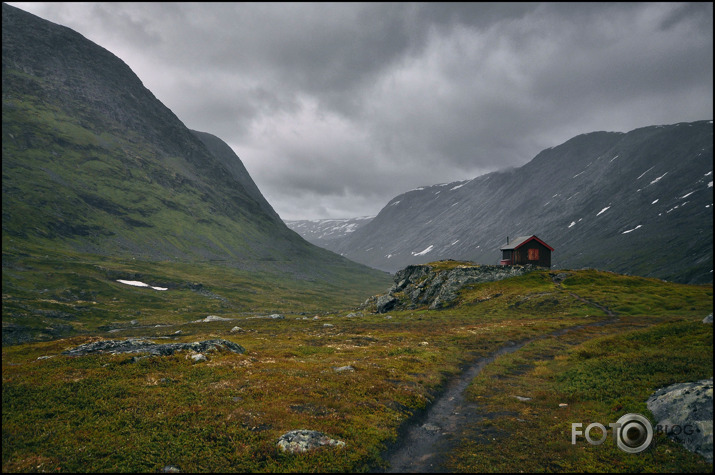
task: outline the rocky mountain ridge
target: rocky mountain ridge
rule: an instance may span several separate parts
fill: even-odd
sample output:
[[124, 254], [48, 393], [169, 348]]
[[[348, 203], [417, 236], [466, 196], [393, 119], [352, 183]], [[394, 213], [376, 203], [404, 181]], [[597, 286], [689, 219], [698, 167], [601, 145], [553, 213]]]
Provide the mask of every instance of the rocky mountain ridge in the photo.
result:
[[628, 132], [597, 132], [580, 135], [560, 145], [544, 150], [522, 167], [490, 173], [465, 181], [423, 187], [398, 195], [387, 204], [374, 219], [330, 247], [350, 259], [393, 273], [408, 265], [446, 259], [468, 260], [484, 264], [496, 264], [501, 256], [499, 249], [509, 237], [537, 235], [556, 250], [552, 254], [552, 268], [594, 268], [685, 283], [712, 283], [713, 240], [713, 125], [710, 119], [696, 122], [645, 127]]
[[346, 238], [352, 233], [372, 220], [375, 216], [366, 216], [357, 218], [337, 219], [293, 220], [286, 220], [285, 222], [288, 227], [299, 234], [305, 239], [314, 244], [330, 250], [335, 251], [339, 246], [341, 241]]

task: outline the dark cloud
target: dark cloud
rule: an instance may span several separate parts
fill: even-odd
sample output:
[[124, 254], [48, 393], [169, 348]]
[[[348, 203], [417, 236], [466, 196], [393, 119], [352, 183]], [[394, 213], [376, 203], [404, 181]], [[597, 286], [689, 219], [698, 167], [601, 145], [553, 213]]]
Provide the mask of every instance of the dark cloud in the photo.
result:
[[713, 3], [504, 3], [184, 3], [14, 4], [43, 18], [71, 27], [125, 60], [149, 89], [191, 128], [217, 134], [234, 148], [271, 204], [286, 219], [374, 215], [395, 195], [419, 186], [469, 179], [488, 171], [524, 164], [543, 149], [561, 143], [578, 134], [599, 130], [626, 131], [643, 126], [713, 118]]

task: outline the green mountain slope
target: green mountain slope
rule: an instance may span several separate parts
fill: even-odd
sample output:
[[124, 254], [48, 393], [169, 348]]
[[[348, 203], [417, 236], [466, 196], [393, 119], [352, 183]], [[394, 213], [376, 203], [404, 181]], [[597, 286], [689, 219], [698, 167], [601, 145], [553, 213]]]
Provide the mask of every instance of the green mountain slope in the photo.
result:
[[[137, 76], [117, 57], [73, 31], [3, 4], [2, 104], [2, 204], [4, 305], [6, 268], [22, 256], [50, 255], [53, 263], [64, 255], [90, 263], [112, 258], [177, 262], [212, 262], [240, 270], [272, 272], [310, 280], [320, 279], [349, 285], [357, 280], [375, 290], [384, 287], [387, 276], [307, 243], [284, 224], [259, 192], [237, 156], [218, 137], [191, 131], [143, 85]], [[21, 283], [23, 276], [15, 276], [8, 281]]]

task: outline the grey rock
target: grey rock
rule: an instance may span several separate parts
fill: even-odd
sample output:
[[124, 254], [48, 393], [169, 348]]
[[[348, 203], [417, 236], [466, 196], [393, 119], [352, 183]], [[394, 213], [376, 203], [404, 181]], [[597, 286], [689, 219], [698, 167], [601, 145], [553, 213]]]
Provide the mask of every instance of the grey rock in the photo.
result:
[[241, 346], [228, 340], [218, 339], [189, 343], [177, 343], [159, 344], [142, 339], [132, 338], [124, 340], [105, 340], [84, 344], [61, 353], [70, 356], [81, 356], [89, 354], [102, 353], [120, 354], [127, 353], [146, 353], [156, 356], [167, 356], [179, 351], [191, 350], [200, 353], [211, 351], [226, 350], [236, 353], [244, 353], [246, 349]]
[[238, 333], [246, 331], [241, 328], [242, 327], [235, 326], [230, 330], [230, 333]]
[[448, 269], [440, 270], [428, 265], [410, 265], [396, 273], [394, 279], [395, 284], [391, 287], [388, 293], [366, 301], [363, 308], [367, 308], [375, 303], [376, 313], [385, 313], [394, 309], [412, 309], [425, 306], [432, 310], [451, 307], [456, 303], [459, 293], [465, 286], [476, 283], [496, 281], [518, 276], [538, 269], [533, 266], [506, 266], [466, 264]]
[[[655, 432], [660, 426], [670, 438], [679, 442], [688, 450], [700, 454], [712, 464], [713, 458], [713, 378], [695, 382], [681, 383], [658, 389], [647, 401], [647, 407], [653, 414], [656, 420]], [[669, 433], [665, 427], [671, 428]], [[676, 430], [674, 426], [680, 426]]]
[[202, 353], [198, 353], [190, 356], [192, 357], [191, 358], [194, 363], [203, 362], [203, 361], [207, 361], [207, 357], [203, 354]]
[[520, 401], [525, 402], [530, 401], [532, 399], [531, 397], [515, 396], [514, 397]]
[[705, 323], [713, 323], [713, 315], [712, 313], [710, 314], [704, 318], [702, 322]]
[[351, 366], [349, 365], [345, 366], [339, 367], [335, 367], [333, 368], [335, 372], [352, 372], [356, 370]]
[[293, 453], [303, 453], [323, 446], [336, 447], [341, 447], [345, 446], [345, 442], [333, 439], [321, 432], [310, 430], [293, 430], [282, 435], [277, 441], [277, 445], [281, 450]]
[[170, 465], [167, 465], [160, 470], [161, 473], [181, 473], [181, 471], [178, 467]]
[[210, 315], [202, 319], [194, 321], [197, 323], [206, 322], [204, 323], [219, 321], [229, 321], [233, 319], [229, 318], [221, 317], [213, 315]]
[[246, 317], [246, 319], [265, 319], [282, 320], [286, 318], [282, 315], [278, 314], [273, 314], [265, 316], [260, 316]]
[[377, 313], [384, 313], [389, 311], [393, 309], [397, 303], [397, 299], [393, 296], [388, 294], [378, 297], [376, 307]]

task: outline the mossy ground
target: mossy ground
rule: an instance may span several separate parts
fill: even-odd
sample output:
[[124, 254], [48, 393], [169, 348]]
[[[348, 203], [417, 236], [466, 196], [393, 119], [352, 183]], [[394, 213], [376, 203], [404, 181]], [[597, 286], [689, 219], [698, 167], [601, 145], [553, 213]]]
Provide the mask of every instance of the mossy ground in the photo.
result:
[[[96, 292], [110, 303], [114, 291], [129, 314], [136, 304], [152, 316], [141, 323], [160, 322], [171, 326], [125, 325], [116, 333], [96, 333], [3, 348], [3, 471], [156, 471], [169, 464], [186, 471], [320, 472], [329, 471], [357, 472], [380, 469], [385, 449], [397, 440], [399, 428], [434, 399], [445, 382], [465, 365], [511, 341], [538, 337], [558, 329], [611, 319], [605, 311], [586, 302], [603, 299], [609, 308], [620, 308], [619, 323], [537, 340], [511, 355], [499, 358], [474, 381], [469, 394], [488, 412], [513, 411], [521, 416], [492, 419], [493, 427], [466, 427], [447, 465], [453, 471], [710, 471], [697, 456], [660, 438], [652, 451], [637, 456], [620, 453], [617, 448], [570, 446], [570, 422], [608, 421], [627, 412], [647, 413], [643, 404], [657, 386], [712, 376], [712, 326], [699, 323], [712, 309], [712, 286], [686, 286], [592, 271], [576, 271], [558, 287], [545, 270], [504, 281], [474, 285], [463, 291], [461, 306], [441, 311], [420, 310], [348, 317], [349, 305], [340, 306], [336, 289], [328, 301], [299, 297], [287, 278], [280, 308], [264, 291], [254, 294], [256, 309], [274, 308], [287, 316], [282, 320], [270, 320], [215, 307], [214, 299], [192, 301], [192, 312], [174, 313], [169, 294], [107, 283], [106, 294]], [[168, 337], [167, 341], [190, 341], [221, 337], [246, 347], [246, 354], [211, 353], [207, 362], [194, 364], [185, 354], [132, 361], [130, 355], [62, 356], [61, 351], [99, 337], [133, 336]], [[343, 449], [326, 448], [302, 455], [283, 454], [276, 446], [277, 437], [294, 428], [318, 430], [347, 443]], [[210, 313], [234, 319], [226, 322], [189, 323]], [[231, 286], [210, 284], [208, 290], [223, 297]], [[153, 274], [143, 269], [143, 277], [169, 275], [168, 266]], [[513, 394], [533, 397], [531, 404], [518, 401]], [[198, 292], [187, 290], [177, 305]], [[355, 370], [336, 372], [335, 368], [350, 365]], [[668, 309], [660, 299], [668, 295]], [[230, 333], [238, 325], [244, 332]]]

